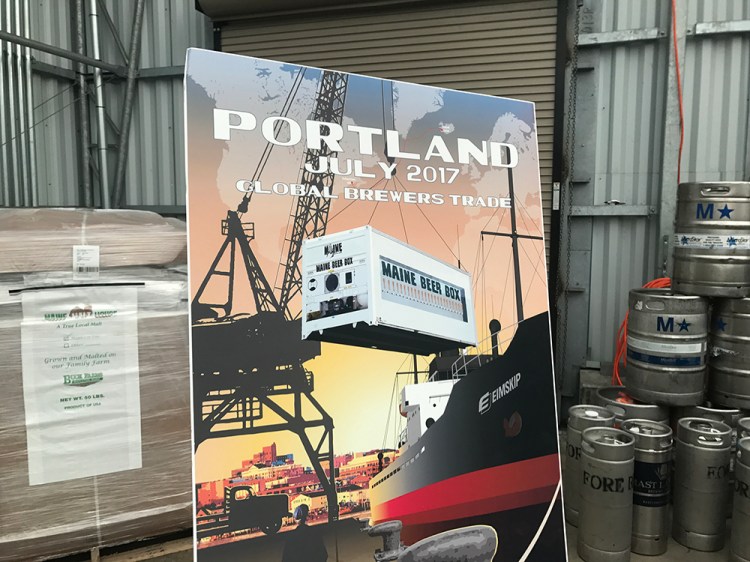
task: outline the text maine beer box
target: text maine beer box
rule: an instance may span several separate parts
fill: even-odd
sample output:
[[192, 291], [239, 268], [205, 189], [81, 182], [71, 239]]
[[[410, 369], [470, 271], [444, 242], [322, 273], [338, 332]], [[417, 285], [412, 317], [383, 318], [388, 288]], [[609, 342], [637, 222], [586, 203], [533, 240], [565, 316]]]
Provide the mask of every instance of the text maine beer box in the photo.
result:
[[302, 291], [303, 295], [302, 338], [395, 351], [428, 355], [442, 351], [477, 345], [477, 337], [470, 274], [422, 252], [368, 226], [304, 241], [302, 251]]

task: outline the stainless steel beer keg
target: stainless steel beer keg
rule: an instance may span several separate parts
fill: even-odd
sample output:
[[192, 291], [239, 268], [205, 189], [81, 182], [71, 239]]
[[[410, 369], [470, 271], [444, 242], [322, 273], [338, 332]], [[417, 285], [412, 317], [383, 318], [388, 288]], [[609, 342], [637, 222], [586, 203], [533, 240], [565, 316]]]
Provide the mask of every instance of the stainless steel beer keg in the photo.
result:
[[583, 432], [582, 457], [581, 501], [580, 507], [577, 550], [580, 557], [587, 562], [628, 562], [630, 558], [633, 507], [634, 435], [618, 429], [597, 427], [587, 429]]
[[697, 405], [703, 402], [705, 390], [707, 369], [706, 364], [708, 334], [708, 301], [701, 297], [679, 295], [668, 289], [636, 289], [630, 291], [627, 342], [627, 363], [624, 374], [624, 383], [628, 393], [638, 400], [674, 406]]
[[750, 514], [750, 437], [745, 437], [738, 442], [737, 455], [735, 465], [735, 475], [734, 506], [732, 522], [732, 529], [730, 543], [730, 561], [735, 562], [750, 562]]
[[673, 244], [674, 268], [672, 287], [680, 293], [703, 296], [737, 298], [750, 296], [750, 182], [705, 182], [681, 184], [678, 189], [676, 226]]
[[726, 506], [729, 499], [728, 485], [731, 441], [731, 428], [722, 422], [699, 418], [684, 418], [679, 421], [675, 444], [674, 507], [672, 535], [675, 540], [686, 547], [701, 551], [714, 551], [722, 549], [725, 541], [726, 521]]
[[565, 463], [565, 469], [563, 473], [563, 489], [566, 521], [574, 526], [578, 525], [580, 498], [581, 464], [581, 452], [582, 432], [586, 429], [594, 427], [613, 427], [615, 417], [613, 413], [602, 407], [590, 405], [577, 405], [569, 409]]
[[635, 442], [635, 452], [633, 498], [632, 552], [645, 555], [661, 555], [667, 550], [669, 533], [669, 505], [672, 450], [672, 429], [667, 425], [652, 420], [625, 420], [622, 425], [623, 430], [633, 435]]
[[750, 417], [744, 417], [739, 420], [737, 424], [738, 439], [747, 438], [745, 437], [750, 437]]
[[726, 511], [727, 517], [731, 517], [732, 511], [732, 501], [734, 486], [734, 461], [736, 449], [737, 437], [737, 426], [738, 422], [742, 416], [742, 412], [738, 409], [732, 408], [725, 408], [705, 406], [674, 408], [673, 419], [673, 428], [675, 428], [679, 420], [686, 417], [697, 417], [705, 419], [709, 419], [723, 422], [731, 428], [730, 470], [728, 479], [729, 495], [729, 500], [726, 507]]
[[737, 408], [750, 409], [750, 298], [744, 299], [723, 299], [715, 302], [712, 317], [710, 340], [709, 367], [709, 399], [714, 403]]
[[669, 409], [663, 406], [652, 404], [643, 403], [635, 400], [628, 394], [624, 386], [611, 386], [598, 389], [594, 396], [594, 400], [595, 404], [606, 408], [615, 414], [615, 423], [614, 427], [619, 428], [623, 420], [632, 419], [645, 419], [662, 423], [669, 423]]

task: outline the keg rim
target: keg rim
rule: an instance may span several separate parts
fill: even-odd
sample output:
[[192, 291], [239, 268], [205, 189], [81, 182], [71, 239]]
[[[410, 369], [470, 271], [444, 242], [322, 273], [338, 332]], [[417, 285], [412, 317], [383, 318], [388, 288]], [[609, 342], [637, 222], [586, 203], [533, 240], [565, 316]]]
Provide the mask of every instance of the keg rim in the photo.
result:
[[750, 466], [750, 437], [745, 437], [737, 440], [737, 458], [739, 462], [742, 458], [742, 464]]
[[737, 429], [739, 430], [743, 430], [750, 431], [750, 416], [746, 416], [740, 418], [737, 423]]
[[688, 295], [676, 292], [674, 288], [635, 288], [630, 290], [630, 295], [635, 295], [668, 297], [677, 300], [695, 302], [704, 302], [707, 306], [709, 301], [704, 297], [696, 295]]
[[684, 188], [706, 187], [715, 186], [723, 186], [725, 185], [729, 187], [740, 186], [747, 186], [750, 190], [750, 182], [744, 181], [716, 181], [694, 182], [683, 182], [678, 185], [678, 190]]
[[635, 443], [635, 438], [631, 433], [612, 427], [595, 427], [585, 429], [582, 433], [582, 442], [593, 442], [594, 436], [610, 436], [620, 438], [614, 442], [608, 442], [594, 441], [598, 446], [602, 446], [611, 449], [620, 449], [633, 447]]
[[[748, 310], [740, 308], [745, 307], [750, 303], [750, 297], [741, 297], [739, 298], [716, 298], [713, 303], [712, 317], [718, 312], [737, 316], [744, 316], [750, 313]], [[740, 309], [737, 308], [739, 304]]]
[[[665, 407], [655, 404], [644, 403], [637, 400], [628, 393], [625, 386], [620, 386], [614, 385], [602, 387], [596, 390], [596, 395], [602, 399], [612, 403], [613, 405], [617, 405], [622, 407], [654, 410], [663, 411], [665, 415], [669, 413]], [[621, 392], [629, 397], [633, 400], [633, 403], [619, 402], [615, 397], [606, 395], [607, 393], [612, 394], [618, 393]]]
[[[719, 408], [702, 405], [696, 406], [685, 406], [680, 409], [683, 411], [689, 411], [693, 410], [692, 414], [680, 416], [679, 420], [685, 417], [696, 417], [704, 419], [711, 419], [715, 421], [719, 421], [729, 425], [731, 429], [736, 428], [740, 419], [742, 418], [743, 412], [738, 408]], [[704, 418], [703, 415], [712, 415], [723, 419], [709, 418]], [[731, 419], [731, 424], [726, 421]]]
[[[570, 407], [568, 410], [568, 427], [572, 427], [575, 429], [579, 429], [574, 420], [599, 421], [605, 423], [614, 422], [615, 418], [615, 414], [605, 407], [591, 404], [579, 404]], [[587, 413], [592, 411], [602, 415], [601, 417], [589, 417], [581, 415], [573, 415], [580, 411], [583, 413]], [[574, 423], [570, 424], [572, 420]]]
[[[672, 429], [666, 424], [652, 420], [637, 418], [631, 418], [633, 419], [624, 420], [621, 424], [621, 430], [634, 434], [637, 442], [638, 437], [653, 438], [657, 438], [662, 439], [666, 437], [671, 437], [673, 433]], [[635, 426], [639, 427], [643, 426], [647, 426], [653, 429], [661, 430], [661, 433], [640, 433], [636, 431], [631, 431], [630, 426]]]
[[[713, 443], [704, 441], [699, 444], [708, 447], [729, 447], [731, 444], [731, 438], [732, 428], [723, 422], [705, 418], [695, 417], [685, 417], [678, 420], [677, 436], [680, 441], [697, 446], [699, 439], [709, 437], [719, 439]], [[711, 425], [711, 430], [708, 431], [698, 427], [693, 427], [693, 424]]]
[[595, 459], [601, 461], [622, 462], [633, 461], [635, 454], [635, 439], [633, 435], [620, 429], [616, 429], [612, 427], [594, 427], [582, 431], [581, 448], [583, 457]]

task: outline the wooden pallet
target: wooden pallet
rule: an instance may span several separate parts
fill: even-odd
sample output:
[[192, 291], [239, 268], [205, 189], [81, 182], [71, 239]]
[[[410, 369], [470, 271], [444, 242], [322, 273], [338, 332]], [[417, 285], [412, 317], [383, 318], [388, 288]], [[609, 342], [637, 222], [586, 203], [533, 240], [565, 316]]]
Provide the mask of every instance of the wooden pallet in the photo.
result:
[[87, 551], [56, 558], [49, 562], [125, 562], [155, 561], [172, 562], [192, 562], [193, 543], [192, 530], [140, 540], [111, 547], [95, 547]]

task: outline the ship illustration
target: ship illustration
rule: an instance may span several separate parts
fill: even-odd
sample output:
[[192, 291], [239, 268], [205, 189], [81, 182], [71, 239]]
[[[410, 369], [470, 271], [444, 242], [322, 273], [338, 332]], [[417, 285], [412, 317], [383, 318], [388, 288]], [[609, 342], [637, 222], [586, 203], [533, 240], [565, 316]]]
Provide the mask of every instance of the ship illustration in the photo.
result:
[[498, 535], [499, 547], [495, 560], [537, 560], [546, 562], [564, 559], [564, 540], [560, 492], [559, 458], [549, 317], [547, 311], [524, 320], [518, 254], [518, 239], [527, 237], [516, 233], [512, 173], [509, 169], [512, 231], [507, 234], [486, 231], [481, 234], [511, 237], [513, 248], [517, 317], [514, 336], [503, 353], [501, 324], [496, 320], [490, 321], [491, 338], [472, 353], [458, 352], [438, 354], [430, 363], [426, 381], [419, 383], [415, 360], [414, 383], [406, 385], [400, 393], [399, 412], [406, 420], [406, 427], [399, 438], [399, 457], [370, 480], [371, 517], [374, 524], [395, 520], [403, 523], [402, 538], [409, 544], [440, 532], [475, 524], [492, 524]]
[[[503, 355], [474, 355], [465, 366], [462, 358], [437, 357], [430, 364], [432, 373], [428, 382], [406, 386], [401, 393], [400, 412], [408, 418], [399, 458], [374, 477], [369, 485], [373, 523], [399, 519], [405, 525], [401, 535], [408, 544], [439, 532], [480, 522], [493, 524], [501, 544], [512, 541], [522, 553], [541, 526], [560, 484], [553, 387], [550, 354], [544, 352], [549, 342], [549, 320], [546, 312], [521, 322], [509, 348]], [[550, 557], [537, 559], [554, 560], [559, 555], [559, 535], [562, 533], [559, 518], [550, 517], [551, 525], [560, 527], [548, 533]], [[519, 560], [501, 547], [497, 559]], [[544, 541], [536, 545], [542, 551]]]

